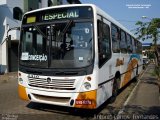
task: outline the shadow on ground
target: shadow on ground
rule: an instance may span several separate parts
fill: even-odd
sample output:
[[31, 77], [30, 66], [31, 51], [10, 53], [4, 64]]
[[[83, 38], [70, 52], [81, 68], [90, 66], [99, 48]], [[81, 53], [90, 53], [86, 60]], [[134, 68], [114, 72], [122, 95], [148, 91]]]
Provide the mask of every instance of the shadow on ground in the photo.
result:
[[[89, 110], [83, 109], [72, 108], [68, 107], [60, 106], [45, 104], [31, 102], [25, 107], [29, 107], [27, 108], [38, 110], [47, 112], [45, 113], [47, 114], [58, 113], [58, 114], [78, 116], [82, 118], [93, 118], [95, 114], [96, 115], [98, 114], [109, 104], [109, 100], [107, 101], [97, 109], [96, 110], [92, 110], [88, 109]], [[113, 111], [114, 108], [110, 106], [106, 107], [109, 109], [107, 110]]]
[[[106, 114], [111, 115], [117, 115], [119, 111], [122, 108], [112, 105], [116, 103], [111, 103], [110, 99], [108, 99], [105, 103], [101, 105], [98, 109], [94, 110], [79, 109], [67, 107], [58, 106], [54, 105], [44, 104], [31, 102], [25, 107], [28, 107], [30, 109], [38, 110], [46, 112], [46, 114], [52, 114], [57, 113], [62, 115], [63, 114], [67, 115], [78, 116], [82, 118], [91, 118], [95, 117], [95, 115], [103, 114], [104, 115]], [[130, 84], [134, 82], [134, 83], [137, 82], [136, 79], [133, 79], [133, 80], [129, 82], [126, 86], [119, 90], [119, 91], [118, 95], [122, 93], [123, 90], [127, 88]]]

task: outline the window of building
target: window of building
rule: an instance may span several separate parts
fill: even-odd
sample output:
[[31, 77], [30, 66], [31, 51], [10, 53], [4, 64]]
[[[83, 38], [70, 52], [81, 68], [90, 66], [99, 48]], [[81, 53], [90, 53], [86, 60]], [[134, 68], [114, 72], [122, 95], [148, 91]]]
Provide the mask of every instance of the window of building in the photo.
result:
[[106, 63], [104, 62], [108, 62], [107, 61], [111, 56], [111, 51], [110, 36], [110, 29], [108, 25], [100, 21], [98, 21], [98, 39], [99, 37], [98, 42], [98, 47], [99, 63], [99, 67], [100, 67]]
[[23, 14], [22, 10], [18, 7], [14, 7], [16, 8], [13, 8], [13, 18], [17, 20], [21, 20], [22, 18], [22, 14]]
[[48, 7], [53, 5], [53, 2], [50, 0], [48, 0]]
[[42, 7], [42, 0], [24, 0], [24, 12], [26, 12], [37, 9]]
[[119, 53], [120, 51], [120, 39], [119, 30], [116, 26], [112, 25], [111, 31], [112, 37], [112, 49], [114, 53]]

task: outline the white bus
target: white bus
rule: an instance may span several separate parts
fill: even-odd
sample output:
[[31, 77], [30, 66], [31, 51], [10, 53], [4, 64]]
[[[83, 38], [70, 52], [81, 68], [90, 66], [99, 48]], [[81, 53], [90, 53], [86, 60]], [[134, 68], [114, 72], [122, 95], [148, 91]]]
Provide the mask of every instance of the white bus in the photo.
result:
[[140, 73], [142, 69], [142, 46], [128, 30], [102, 10], [94, 5], [90, 4], [73, 4], [71, 5], [66, 5], [50, 7], [36, 10], [26, 13], [23, 17], [21, 29], [21, 34], [19, 50], [19, 79], [18, 83], [19, 95], [21, 99], [33, 101], [34, 102], [79, 108], [88, 109], [96, 109], [112, 96], [112, 98], [115, 98], [119, 89], [126, 85], [129, 81]]

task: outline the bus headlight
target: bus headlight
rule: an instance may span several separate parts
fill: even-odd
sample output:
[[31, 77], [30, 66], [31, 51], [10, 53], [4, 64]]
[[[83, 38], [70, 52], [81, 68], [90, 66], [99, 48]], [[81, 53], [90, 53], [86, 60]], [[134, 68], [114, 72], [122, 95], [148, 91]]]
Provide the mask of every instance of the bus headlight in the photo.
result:
[[89, 82], [85, 82], [84, 84], [84, 88], [88, 90], [91, 88], [91, 84]]
[[23, 84], [23, 79], [21, 78], [19, 78], [19, 83], [22, 84]]

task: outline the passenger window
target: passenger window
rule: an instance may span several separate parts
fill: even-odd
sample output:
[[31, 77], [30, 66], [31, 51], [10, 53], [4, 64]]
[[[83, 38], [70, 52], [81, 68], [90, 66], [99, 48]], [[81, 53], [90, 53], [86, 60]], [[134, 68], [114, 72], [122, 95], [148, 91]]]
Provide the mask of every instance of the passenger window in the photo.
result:
[[134, 42], [136, 42], [134, 38], [132, 38], [132, 43], [133, 49], [133, 53], [136, 53], [136, 45], [135, 47], [136, 43]]
[[134, 53], [138, 53], [138, 45], [136, 40], [134, 41], [135, 45], [135, 50], [136, 52]]
[[127, 35], [127, 45], [128, 53], [132, 53], [133, 49], [131, 36], [128, 34]]
[[138, 40], [137, 43], [137, 47], [138, 45], [137, 53], [142, 54], [142, 45]]
[[112, 26], [111, 30], [112, 38], [112, 49], [114, 53], [119, 53], [120, 51], [120, 38], [119, 35], [120, 37], [119, 32], [118, 28], [113, 25]]
[[98, 42], [98, 48], [99, 62], [99, 67], [100, 67], [111, 57], [111, 53], [110, 38], [110, 29], [108, 25], [100, 21], [98, 21], [98, 39], [99, 37]]
[[121, 35], [120, 48], [122, 53], [127, 53], [127, 48], [126, 35], [124, 31], [121, 31]]

